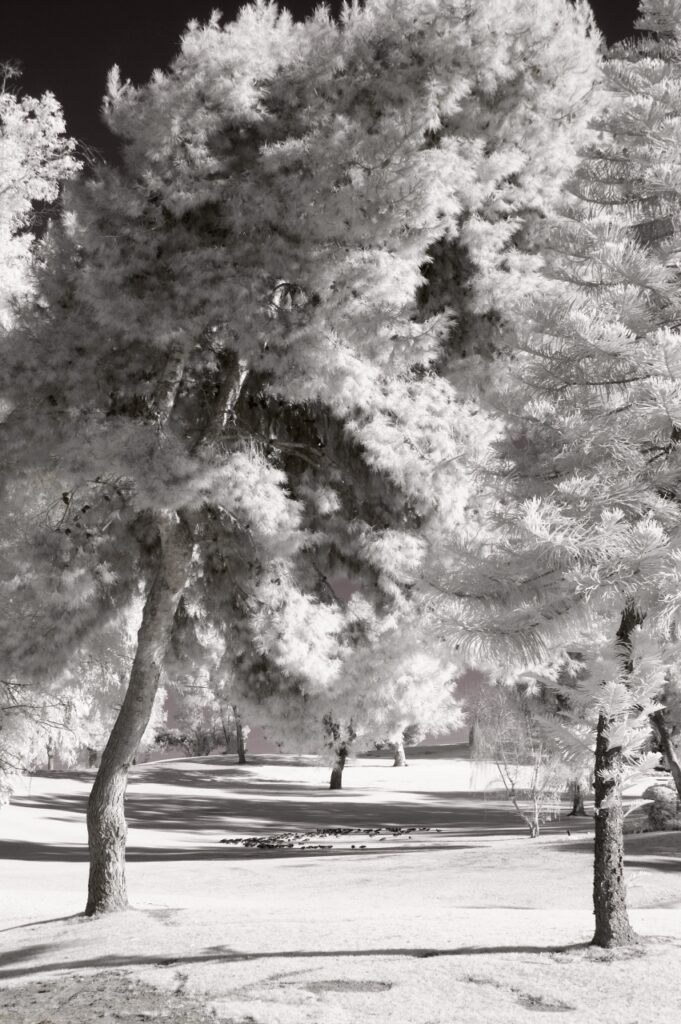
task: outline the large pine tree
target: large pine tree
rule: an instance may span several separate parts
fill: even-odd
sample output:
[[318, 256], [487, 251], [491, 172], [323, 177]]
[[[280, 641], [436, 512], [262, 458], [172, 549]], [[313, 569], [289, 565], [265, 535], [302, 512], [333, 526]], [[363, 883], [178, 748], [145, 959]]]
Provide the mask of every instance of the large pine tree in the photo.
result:
[[190, 26], [173, 67], [138, 90], [112, 76], [106, 107], [110, 127], [122, 139], [124, 159], [120, 170], [102, 170], [73, 191], [63, 227], [48, 240], [40, 302], [13, 337], [3, 382], [15, 405], [3, 428], [16, 493], [29, 486], [27, 462], [44, 470], [43, 483], [65, 506], [41, 542], [59, 593], [65, 593], [57, 645], [60, 658], [87, 640], [88, 632], [143, 588], [146, 600], [128, 692], [102, 760], [87, 814], [92, 854], [88, 913], [124, 907], [125, 788], [128, 769], [148, 719], [169, 645], [193, 617], [216, 629], [223, 643], [245, 628], [289, 684], [297, 676], [331, 684], [341, 665], [345, 615], [323, 583], [335, 563], [371, 584], [374, 610], [393, 614], [419, 565], [424, 530], [464, 522], [473, 487], [467, 467], [472, 452], [483, 450], [497, 429], [466, 386], [458, 389], [442, 371], [453, 336], [451, 311], [423, 300], [424, 266], [484, 208], [470, 251], [502, 273], [505, 250], [524, 208], [540, 210], [553, 190], [561, 146], [567, 166], [583, 124], [582, 102], [593, 81], [598, 41], [587, 38], [588, 17], [557, 0], [471, 5], [465, 0], [371, 0], [347, 9], [339, 25], [322, 10], [301, 26], [264, 1], [244, 9], [233, 25]]

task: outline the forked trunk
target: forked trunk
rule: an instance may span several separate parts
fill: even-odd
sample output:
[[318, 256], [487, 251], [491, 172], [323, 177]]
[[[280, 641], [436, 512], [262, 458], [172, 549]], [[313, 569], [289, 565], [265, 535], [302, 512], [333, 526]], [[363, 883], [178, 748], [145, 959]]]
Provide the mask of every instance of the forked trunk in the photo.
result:
[[338, 790], [342, 788], [342, 781], [343, 771], [347, 756], [347, 752], [345, 748], [341, 748], [337, 753], [337, 756], [331, 773], [330, 784], [330, 790]]
[[[598, 720], [595, 760], [595, 831], [593, 897], [596, 926], [592, 944], [601, 947], [615, 947], [632, 945], [637, 942], [637, 937], [629, 921], [626, 903], [626, 890], [624, 878], [623, 811], [621, 784], [621, 772], [622, 756], [620, 748], [608, 748], [608, 720], [602, 713]], [[607, 773], [612, 777], [604, 778], [602, 773]]]
[[572, 796], [572, 809], [569, 813], [569, 816], [577, 816], [584, 817], [588, 816], [584, 803], [585, 791], [583, 786], [580, 782], [576, 781], [571, 784]]
[[664, 756], [670, 770], [676, 789], [679, 800], [681, 800], [681, 763], [665, 720], [663, 711], [659, 711], [650, 716], [658, 737], [660, 748]]
[[188, 576], [192, 547], [189, 530], [176, 513], [158, 513], [157, 518], [161, 540], [160, 561], [156, 576], [147, 596], [128, 688], [121, 708], [104, 751], [88, 803], [87, 816], [90, 857], [90, 868], [86, 914], [90, 915], [123, 909], [128, 905], [125, 871], [125, 849], [127, 829], [124, 810], [124, 801], [129, 769], [150, 717], [158, 685], [164, 656], [169, 641], [178, 604]]
[[242, 719], [237, 706], [233, 704], [232, 709], [234, 714], [236, 738], [238, 764], [242, 765], [247, 764], [245, 740]]
[[393, 767], [402, 767], [407, 766], [406, 754], [403, 741], [399, 740], [393, 744], [394, 758]]

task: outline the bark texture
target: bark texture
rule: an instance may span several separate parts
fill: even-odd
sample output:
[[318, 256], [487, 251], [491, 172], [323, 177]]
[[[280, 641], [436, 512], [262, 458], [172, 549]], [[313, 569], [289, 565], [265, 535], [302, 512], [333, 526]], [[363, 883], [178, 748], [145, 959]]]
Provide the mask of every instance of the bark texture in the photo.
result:
[[[593, 899], [596, 926], [592, 944], [603, 947], [614, 947], [631, 945], [637, 942], [638, 938], [629, 921], [626, 903], [626, 888], [624, 878], [623, 810], [622, 793], [622, 747], [610, 747], [608, 733], [611, 720], [601, 713], [598, 720], [595, 756], [595, 829]], [[624, 652], [630, 652], [632, 631], [643, 619], [633, 604], [625, 608], [617, 634], [617, 639]], [[624, 669], [630, 673], [633, 665], [626, 654]]]
[[237, 357], [235, 353], [228, 351], [222, 356], [221, 377], [221, 382], [219, 390], [211, 417], [201, 439], [201, 444], [207, 445], [220, 441], [229, 423], [233, 421], [235, 408], [249, 372], [247, 363]]
[[[595, 831], [593, 897], [596, 928], [591, 944], [602, 947], [614, 947], [632, 945], [638, 940], [629, 920], [626, 903], [626, 890], [624, 878], [623, 811], [620, 774], [622, 754], [620, 748], [608, 749], [607, 720], [601, 713], [598, 722], [595, 763]], [[601, 772], [614, 772], [615, 779], [604, 780]]]
[[674, 745], [662, 710], [655, 713], [650, 717], [657, 734], [660, 748], [670, 769], [679, 800], [681, 800], [681, 764], [678, 754]]
[[399, 741], [393, 744], [394, 758], [393, 767], [402, 767], [407, 766], [406, 754], [403, 741]]
[[86, 913], [90, 915], [123, 909], [128, 905], [125, 871], [125, 850], [127, 831], [124, 809], [124, 802], [129, 769], [149, 719], [157, 690], [164, 656], [169, 641], [178, 604], [188, 576], [192, 550], [191, 533], [176, 512], [157, 514], [161, 540], [159, 566], [146, 600], [136, 653], [125, 698], [102, 756], [88, 804], [87, 817], [90, 857], [90, 867]]
[[329, 788], [332, 790], [338, 790], [342, 788], [342, 778], [347, 756], [347, 751], [343, 748], [337, 752], [337, 757], [332, 769]]

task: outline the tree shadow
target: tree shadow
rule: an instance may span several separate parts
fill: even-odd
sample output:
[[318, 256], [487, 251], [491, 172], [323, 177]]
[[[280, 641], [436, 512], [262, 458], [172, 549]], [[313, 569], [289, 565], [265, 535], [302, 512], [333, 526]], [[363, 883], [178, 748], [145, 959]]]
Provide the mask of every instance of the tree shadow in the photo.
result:
[[625, 866], [628, 868], [637, 868], [645, 870], [653, 870], [676, 873], [681, 872], [681, 861], [663, 856], [652, 855], [648, 858], [625, 857]]
[[84, 913], [77, 913], [71, 915], [56, 917], [48, 919], [43, 919], [35, 921], [29, 921], [19, 925], [16, 925], [5, 928], [0, 928], [0, 934], [7, 932], [21, 930], [42, 925], [62, 923], [65, 923], [79, 919], [86, 920]]
[[423, 958], [492, 955], [564, 953], [587, 948], [589, 943], [575, 943], [557, 946], [525, 945], [491, 946], [462, 946], [447, 948], [384, 948], [359, 950], [292, 950], [249, 953], [236, 951], [226, 947], [211, 947], [202, 953], [188, 956], [114, 955], [51, 962], [4, 969], [4, 963], [15, 964], [22, 960], [28, 960], [50, 947], [43, 945], [31, 946], [0, 957], [0, 981], [27, 977], [34, 974], [87, 969], [107, 969], [144, 966], [173, 967], [209, 962], [226, 963], [276, 959], [329, 959], [390, 957]]
[[[626, 868], [632, 868], [676, 872], [681, 872], [681, 832], [651, 832], [624, 834], [624, 860]], [[571, 842], [562, 845], [562, 849], [580, 853], [591, 852], [593, 848], [593, 838], [575, 838]]]
[[[528, 829], [505, 800], [481, 801], [480, 795], [466, 792], [414, 792], [409, 800], [366, 801], [364, 791], [343, 790], [340, 795], [329, 792], [328, 802], [313, 787], [314, 799], [307, 800], [307, 790], [298, 783], [266, 783], [243, 780], [238, 786], [230, 782], [216, 786], [222, 795], [197, 794], [195, 777], [192, 795], [165, 793], [161, 796], [136, 791], [131, 784], [126, 799], [126, 818], [131, 828], [163, 830], [195, 834], [219, 831], [246, 834], [291, 830], [303, 832], [321, 828], [354, 828], [415, 827], [439, 829], [457, 837], [526, 836]], [[70, 820], [73, 815], [85, 816], [88, 794], [66, 793], [16, 797], [12, 802], [17, 806], [50, 811], [52, 816]], [[590, 819], [561, 818], [546, 823], [542, 829], [542, 836], [574, 834], [594, 828]], [[175, 785], [169, 771], [163, 771], [166, 784]], [[184, 779], [176, 784], [183, 788], [190, 785]]]

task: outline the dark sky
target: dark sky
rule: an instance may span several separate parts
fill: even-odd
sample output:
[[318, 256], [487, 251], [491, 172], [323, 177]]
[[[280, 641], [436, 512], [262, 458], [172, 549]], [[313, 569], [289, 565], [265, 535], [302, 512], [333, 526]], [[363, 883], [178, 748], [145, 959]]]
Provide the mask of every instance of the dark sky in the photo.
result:
[[[189, 19], [207, 20], [213, 8], [219, 8], [228, 19], [233, 17], [243, 0], [80, 0], [0, 0], [0, 60], [20, 61], [22, 69], [22, 90], [36, 96], [49, 89], [56, 95], [65, 110], [70, 134], [107, 156], [114, 153], [110, 137], [99, 119], [99, 108], [108, 70], [115, 63], [119, 64], [123, 76], [138, 84], [146, 81], [154, 68], [167, 66], [177, 50], [179, 38]], [[598, 23], [610, 43], [630, 34], [638, 0], [591, 0]], [[304, 17], [316, 7], [319, 0], [286, 0], [285, 5], [298, 17]], [[331, 7], [339, 9], [340, 1], [335, 0]]]

